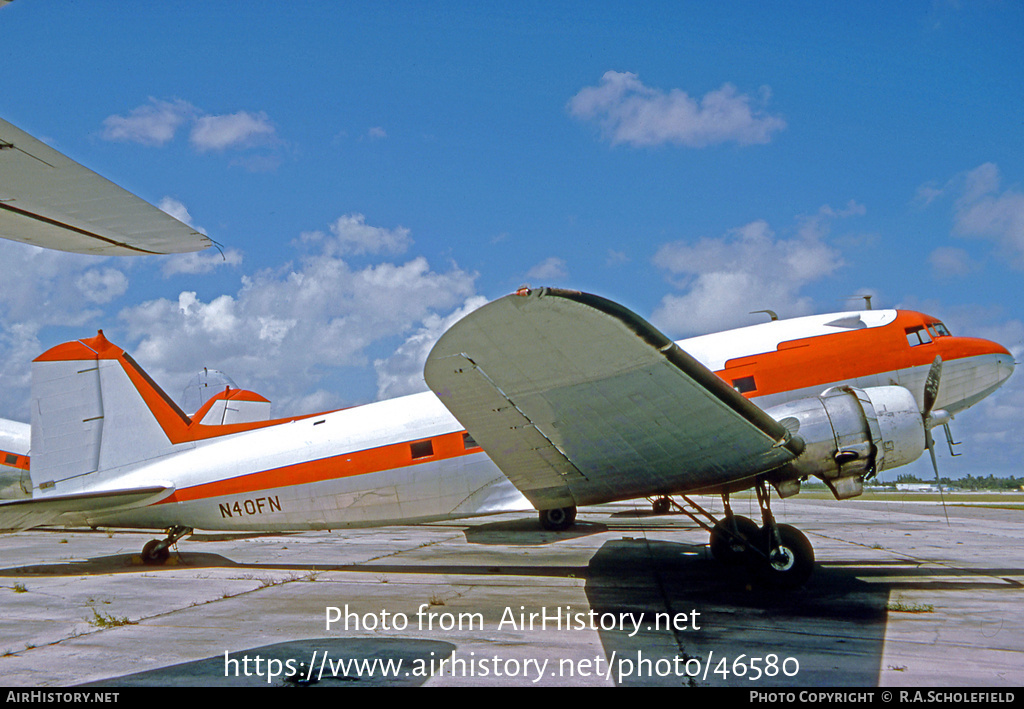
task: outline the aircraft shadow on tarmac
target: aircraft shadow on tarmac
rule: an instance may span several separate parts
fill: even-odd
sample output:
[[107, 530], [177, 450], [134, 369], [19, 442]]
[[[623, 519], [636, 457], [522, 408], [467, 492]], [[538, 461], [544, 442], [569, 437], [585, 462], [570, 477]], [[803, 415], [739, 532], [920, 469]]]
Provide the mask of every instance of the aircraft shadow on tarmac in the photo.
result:
[[[757, 688], [775, 686], [878, 686], [891, 593], [906, 590], [939, 591], [943, 590], [1002, 589], [1019, 593], [1020, 583], [1004, 577], [1021, 574], [1021, 569], [991, 568], [970, 570], [933, 566], [908, 568], [906, 561], [881, 562], [844, 561], [819, 563], [806, 586], [795, 590], [771, 589], [755, 583], [744, 567], [726, 567], [710, 559], [706, 547], [642, 539], [609, 541], [592, 557], [587, 572], [586, 593], [591, 610], [607, 619], [609, 627], [599, 630], [605, 653], [637, 664], [642, 657], [650, 662], [642, 675], [617, 678], [619, 684], [724, 685]], [[634, 625], [612, 622], [616, 618], [643, 613], [643, 631], [637, 633]], [[763, 675], [754, 683], [751, 658], [758, 658], [761, 671], [767, 670], [772, 655], [774, 676]], [[696, 672], [697, 677], [683, 681], [671, 671], [673, 662]], [[665, 618], [681, 619], [676, 630], [657, 625], [659, 610]]]
[[547, 531], [540, 528], [536, 518], [528, 518], [479, 524], [466, 527], [464, 532], [467, 542], [474, 544], [505, 546], [511, 543], [518, 545], [546, 545], [566, 540], [586, 537], [607, 532], [609, 528], [604, 524], [577, 520], [570, 529], [562, 531]]
[[[857, 578], [857, 568], [818, 567], [805, 589], [777, 590], [755, 584], [743, 567], [726, 567], [706, 557], [700, 546], [645, 540], [625, 540], [606, 543], [590, 561], [585, 591], [591, 608], [610, 622], [599, 631], [606, 656], [633, 663], [636, 675], [616, 677], [619, 684], [765, 687], [803, 685], [877, 686], [891, 586], [885, 583], [867, 583]], [[611, 623], [612, 618], [644, 613], [643, 631], [635, 634], [635, 626]], [[752, 681], [751, 659], [755, 657], [761, 670], [775, 674]], [[673, 670], [673, 664], [687, 668], [693, 680]], [[677, 619], [675, 629], [667, 627], [667, 619]], [[641, 657], [650, 664], [640, 666]]]
[[[88, 686], [116, 687], [139, 686], [166, 687], [182, 686], [225, 687], [273, 687], [306, 686], [327, 687], [418, 686], [424, 683], [443, 659], [451, 656], [456, 647], [448, 642], [403, 638], [348, 638], [326, 637], [292, 641], [234, 651], [208, 658], [103, 680]], [[366, 671], [372, 665], [379, 671]], [[389, 672], [388, 667], [402, 669]]]

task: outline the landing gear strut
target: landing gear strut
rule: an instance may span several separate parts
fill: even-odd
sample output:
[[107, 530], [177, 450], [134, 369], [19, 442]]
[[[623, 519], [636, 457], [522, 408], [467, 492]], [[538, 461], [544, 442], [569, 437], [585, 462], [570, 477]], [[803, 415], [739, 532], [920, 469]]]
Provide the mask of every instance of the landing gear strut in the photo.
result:
[[672, 505], [710, 532], [710, 550], [715, 560], [728, 565], [745, 564], [756, 576], [770, 585], [781, 588], [795, 588], [804, 584], [814, 569], [814, 551], [806, 536], [794, 527], [784, 524], [777, 524], [771, 511], [769, 487], [765, 480], [758, 480], [755, 487], [762, 518], [762, 527], [749, 518], [733, 514], [730, 506], [728, 492], [722, 495], [725, 510], [723, 519], [717, 519], [686, 496], [681, 496], [686, 503], [685, 507], [672, 500]]
[[772, 585], [783, 588], [795, 588], [801, 586], [811, 574], [814, 564], [813, 548], [805, 536], [797, 529], [789, 525], [775, 525], [773, 530], [765, 530], [764, 548], [767, 554], [767, 558], [760, 558], [755, 569], [762, 577]]
[[184, 526], [177, 525], [167, 529], [168, 535], [164, 540], [152, 540], [146, 543], [142, 551], [141, 557], [144, 564], [151, 565], [161, 565], [165, 563], [170, 555], [170, 547], [176, 544], [179, 539], [192, 533], [194, 529]]
[[734, 565], [742, 563], [747, 559], [750, 545], [758, 540], [760, 529], [754, 521], [746, 517], [732, 514], [726, 498], [726, 515], [724, 520], [718, 522], [711, 531], [710, 540], [710, 550], [714, 558], [725, 565]]
[[759, 480], [755, 487], [763, 521], [760, 543], [762, 552], [754, 562], [754, 571], [772, 585], [785, 588], [794, 588], [803, 585], [812, 572], [814, 564], [814, 554], [812, 546], [804, 534], [794, 527], [784, 524], [777, 524], [770, 508], [770, 495], [767, 482]]

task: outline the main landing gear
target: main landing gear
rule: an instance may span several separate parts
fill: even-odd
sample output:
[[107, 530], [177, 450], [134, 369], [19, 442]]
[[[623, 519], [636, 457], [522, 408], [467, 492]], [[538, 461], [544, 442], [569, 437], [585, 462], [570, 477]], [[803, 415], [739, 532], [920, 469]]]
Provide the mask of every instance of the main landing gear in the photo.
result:
[[563, 531], [570, 528], [574, 524], [577, 514], [577, 509], [574, 505], [569, 507], [541, 510], [539, 513], [539, 517], [542, 528], [548, 531]]
[[804, 584], [814, 569], [814, 550], [804, 534], [791, 525], [777, 524], [771, 511], [768, 483], [760, 479], [754, 486], [762, 518], [762, 526], [758, 526], [752, 519], [732, 513], [727, 492], [722, 495], [725, 510], [723, 519], [718, 519], [687, 497], [682, 495], [687, 507], [681, 506], [672, 499], [671, 504], [710, 532], [710, 549], [713, 557], [721, 563], [728, 565], [744, 564], [758, 577], [770, 585], [781, 588], [795, 588]]
[[144, 564], [149, 565], [162, 565], [168, 560], [170, 553], [170, 547], [176, 544], [179, 539], [192, 533], [194, 529], [184, 526], [176, 525], [167, 530], [168, 536], [162, 540], [152, 540], [146, 543], [142, 550], [141, 557]]

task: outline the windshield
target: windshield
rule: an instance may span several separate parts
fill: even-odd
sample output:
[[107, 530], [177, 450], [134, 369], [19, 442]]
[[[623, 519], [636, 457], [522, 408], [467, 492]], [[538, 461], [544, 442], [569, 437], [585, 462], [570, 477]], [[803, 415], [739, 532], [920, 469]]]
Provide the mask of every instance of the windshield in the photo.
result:
[[906, 331], [907, 340], [911, 347], [930, 343], [932, 340], [928, 330], [923, 326], [914, 326], [916, 327], [907, 328]]

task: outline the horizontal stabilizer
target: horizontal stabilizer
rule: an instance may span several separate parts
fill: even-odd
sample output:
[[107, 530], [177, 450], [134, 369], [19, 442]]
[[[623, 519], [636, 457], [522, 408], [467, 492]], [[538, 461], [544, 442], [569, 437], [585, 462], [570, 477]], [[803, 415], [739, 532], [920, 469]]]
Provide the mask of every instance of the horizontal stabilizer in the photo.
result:
[[80, 253], [106, 255], [168, 254], [199, 251], [213, 245], [209, 238], [138, 197], [112, 183], [0, 118], [0, 237], [58, 250]]
[[111, 512], [149, 505], [159, 501], [173, 493], [174, 486], [153, 486], [149, 487], [57, 496], [12, 501], [0, 503], [0, 532], [13, 532], [39, 526], [55, 524], [66, 525], [90, 525], [92, 520]]

